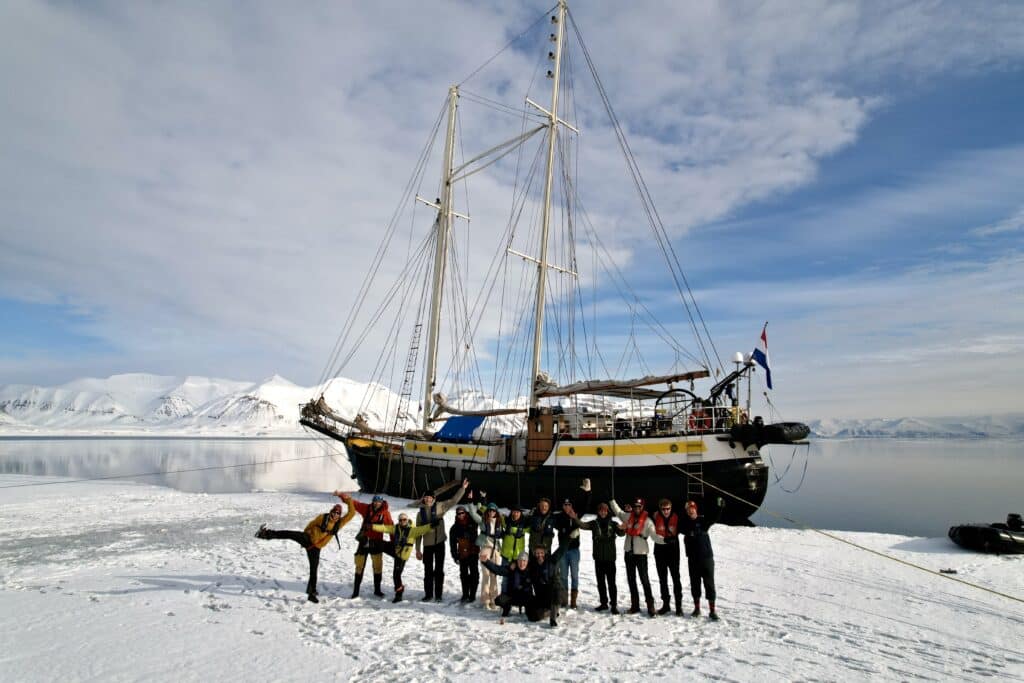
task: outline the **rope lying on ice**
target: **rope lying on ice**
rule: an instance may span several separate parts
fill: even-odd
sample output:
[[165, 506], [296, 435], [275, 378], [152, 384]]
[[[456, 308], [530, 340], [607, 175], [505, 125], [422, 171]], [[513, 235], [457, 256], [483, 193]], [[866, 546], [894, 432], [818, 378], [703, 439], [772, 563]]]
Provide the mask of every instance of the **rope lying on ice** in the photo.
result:
[[[790, 523], [804, 530], [810, 531], [855, 548], [927, 573], [931, 575], [955, 582], [1005, 598], [1009, 600], [1024, 604], [1024, 599], [955, 577], [948, 574], [944, 574], [924, 566], [890, 555], [816, 528], [793, 518], [761, 508], [761, 512]], [[707, 487], [754, 508], [759, 507], [738, 496], [707, 482], [697, 475], [688, 472], [674, 463], [668, 461], [660, 456], [655, 456], [670, 466]]]

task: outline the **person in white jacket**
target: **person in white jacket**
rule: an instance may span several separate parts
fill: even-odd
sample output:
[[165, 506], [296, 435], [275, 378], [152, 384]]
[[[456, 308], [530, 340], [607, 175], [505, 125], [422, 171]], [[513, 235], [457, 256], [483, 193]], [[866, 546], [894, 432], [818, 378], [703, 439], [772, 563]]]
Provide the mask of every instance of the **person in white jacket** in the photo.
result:
[[487, 610], [497, 609], [495, 599], [499, 596], [497, 575], [484, 564], [491, 559], [498, 560], [501, 548], [501, 540], [504, 535], [504, 522], [495, 504], [490, 502], [483, 510], [483, 515], [479, 512], [476, 505], [468, 505], [468, 512], [478, 526], [477, 544], [480, 549], [479, 555], [481, 579], [480, 600]]
[[627, 510], [621, 509], [614, 499], [610, 501], [611, 510], [623, 523], [622, 527], [625, 532], [624, 543], [624, 553], [627, 578], [631, 599], [629, 614], [640, 613], [637, 579], [638, 574], [644, 591], [646, 604], [649, 616], [655, 616], [654, 600], [648, 573], [648, 561], [649, 548], [648, 539], [654, 539], [656, 532], [655, 526], [644, 508], [644, 500], [638, 497]]

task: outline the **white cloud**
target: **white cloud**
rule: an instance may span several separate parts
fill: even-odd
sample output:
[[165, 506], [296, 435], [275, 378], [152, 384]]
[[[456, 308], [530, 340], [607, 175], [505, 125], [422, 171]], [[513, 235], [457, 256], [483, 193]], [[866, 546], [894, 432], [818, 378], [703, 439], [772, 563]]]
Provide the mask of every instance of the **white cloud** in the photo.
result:
[[[303, 384], [314, 381], [357, 290], [382, 230], [451, 82], [462, 78], [543, 8], [512, 5], [359, 3], [307, 5], [300, 12], [275, 3], [227, 4], [124, 4], [68, 5], [7, 3], [0, 10], [0, 123], [6, 151], [0, 159], [0, 297], [77, 306], [93, 321], [83, 332], [107, 341], [116, 352], [58, 366], [70, 374], [99, 374], [98, 368], [259, 378], [277, 371]], [[972, 7], [914, 2], [895, 8], [843, 4], [705, 3], [630, 6], [579, 4], [575, 12], [664, 216], [675, 233], [814, 180], [821, 159], [855, 142], [893, 78], [913, 80], [1014, 62], [1022, 56], [1020, 8], [1011, 3]], [[641, 231], [615, 197], [623, 186], [620, 162], [590, 110], [580, 110], [586, 172], [597, 191], [586, 200], [594, 223], [617, 230], [608, 247], [622, 251]], [[539, 48], [510, 51], [467, 86], [489, 97], [526, 88]], [[509, 213], [500, 182], [477, 176], [470, 202], [474, 230], [490, 229]], [[475, 143], [494, 118], [463, 130], [467, 143]], [[491, 253], [474, 237], [470, 260], [487, 263]], [[431, 167], [421, 193], [436, 192]], [[382, 282], [399, 267], [388, 262]], [[485, 145], [467, 144], [467, 155]]]

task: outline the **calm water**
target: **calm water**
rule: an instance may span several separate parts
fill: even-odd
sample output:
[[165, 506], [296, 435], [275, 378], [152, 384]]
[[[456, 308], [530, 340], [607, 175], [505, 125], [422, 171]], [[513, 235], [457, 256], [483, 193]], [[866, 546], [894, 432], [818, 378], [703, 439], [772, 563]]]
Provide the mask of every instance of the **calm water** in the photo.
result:
[[[768, 447], [764, 454], [773, 463], [771, 479], [783, 475], [781, 482], [772, 484], [764, 504], [752, 521], [764, 526], [790, 526], [768, 513], [775, 512], [819, 528], [884, 532], [926, 536], [944, 536], [949, 525], [965, 521], [1002, 521], [1008, 512], [1024, 512], [1024, 443], [994, 440], [952, 441], [867, 439], [836, 441], [820, 440], [801, 448]], [[184, 439], [13, 439], [0, 439], [0, 473], [86, 478], [223, 467], [216, 469], [125, 478], [193, 492], [226, 493], [258, 490], [323, 491], [348, 486], [350, 468], [340, 446], [332, 444], [333, 454], [326, 458], [324, 442], [314, 440]], [[0, 488], [0, 505], [5, 498]]]

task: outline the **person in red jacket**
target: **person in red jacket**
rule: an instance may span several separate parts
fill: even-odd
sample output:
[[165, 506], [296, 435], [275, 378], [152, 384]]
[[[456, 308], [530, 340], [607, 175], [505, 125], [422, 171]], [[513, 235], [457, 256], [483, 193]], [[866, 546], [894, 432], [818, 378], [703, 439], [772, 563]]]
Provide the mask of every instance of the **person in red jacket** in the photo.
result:
[[282, 539], [291, 540], [302, 546], [306, 551], [309, 564], [309, 577], [306, 590], [309, 602], [318, 603], [317, 584], [320, 550], [327, 545], [332, 538], [336, 539], [338, 531], [354, 517], [355, 508], [349, 503], [347, 512], [342, 516], [342, 506], [336, 503], [328, 513], [319, 515], [309, 522], [302, 532], [291, 530], [274, 530], [261, 525], [255, 536], [260, 539]]
[[654, 515], [655, 533], [654, 557], [660, 585], [662, 604], [658, 614], [664, 615], [670, 612], [668, 575], [671, 574], [676, 614], [682, 617], [682, 588], [680, 576], [680, 546], [679, 542], [680, 526], [678, 515], [673, 512], [671, 500], [661, 499], [659, 503], [659, 509]]
[[374, 596], [385, 597], [381, 589], [383, 566], [382, 556], [386, 545], [382, 532], [373, 530], [373, 525], [393, 525], [387, 502], [381, 495], [374, 495], [370, 504], [357, 501], [347, 494], [336, 492], [343, 500], [353, 506], [363, 519], [362, 525], [356, 537], [358, 543], [355, 555], [355, 572], [352, 598], [358, 597], [367, 555], [371, 558], [374, 577]]

